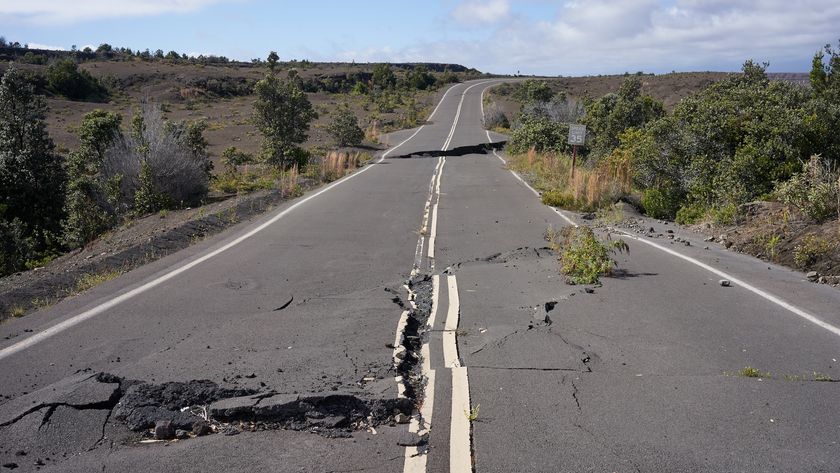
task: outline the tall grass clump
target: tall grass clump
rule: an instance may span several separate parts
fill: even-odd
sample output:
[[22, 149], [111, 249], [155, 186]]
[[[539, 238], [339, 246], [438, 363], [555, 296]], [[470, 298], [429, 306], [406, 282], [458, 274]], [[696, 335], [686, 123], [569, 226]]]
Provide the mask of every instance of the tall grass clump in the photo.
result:
[[539, 152], [532, 148], [525, 153], [512, 156], [509, 162], [510, 168], [527, 176], [542, 193], [544, 204], [578, 210], [592, 211], [615, 203], [621, 196], [629, 194], [632, 189], [632, 176], [629, 160], [605, 159], [591, 168], [584, 166], [576, 168], [572, 177], [572, 158], [567, 154], [550, 151]]

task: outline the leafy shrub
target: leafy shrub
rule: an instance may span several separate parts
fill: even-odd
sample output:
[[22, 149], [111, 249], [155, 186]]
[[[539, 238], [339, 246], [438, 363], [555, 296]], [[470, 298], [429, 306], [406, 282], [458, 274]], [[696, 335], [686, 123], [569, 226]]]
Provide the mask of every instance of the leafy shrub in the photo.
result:
[[542, 193], [541, 198], [543, 204], [555, 207], [566, 208], [574, 208], [576, 203], [575, 197], [572, 194], [558, 190], [550, 190]]
[[27, 51], [24, 55], [20, 60], [21, 62], [29, 64], [43, 65], [47, 63], [47, 57], [41, 54], [36, 54], [31, 51]]
[[436, 84], [436, 79], [428, 70], [425, 66], [419, 65], [406, 74], [406, 84], [409, 88], [419, 90], [426, 90], [432, 87]]
[[375, 65], [373, 69], [372, 78], [373, 85], [382, 89], [392, 89], [396, 84], [396, 77], [390, 65], [381, 63]]
[[794, 247], [794, 262], [796, 266], [802, 269], [807, 269], [817, 262], [819, 259], [830, 251], [831, 245], [825, 240], [814, 235], [807, 235], [802, 239], [801, 243]]
[[646, 214], [651, 217], [659, 219], [669, 219], [674, 218], [680, 207], [681, 200], [681, 196], [678, 190], [667, 187], [662, 188], [649, 188], [644, 191], [642, 197], [642, 205]]
[[683, 225], [689, 225], [697, 223], [704, 217], [706, 213], [705, 209], [701, 206], [695, 204], [691, 205], [683, 206], [677, 211], [675, 219], [676, 223]]
[[500, 128], [505, 129], [510, 128], [510, 123], [507, 117], [497, 104], [494, 102], [484, 108], [483, 127], [491, 130]]
[[837, 173], [831, 171], [828, 164], [815, 154], [804, 164], [802, 172], [796, 173], [789, 181], [782, 183], [777, 186], [776, 192], [783, 202], [798, 209], [811, 219], [817, 222], [821, 222], [836, 215], [840, 217], [840, 179]]
[[239, 150], [234, 146], [229, 146], [221, 153], [221, 162], [228, 171], [235, 169], [237, 166], [253, 162], [253, 156], [245, 152]]
[[327, 133], [331, 136], [338, 147], [352, 146], [356, 146], [362, 143], [365, 135], [363, 130], [359, 126], [357, 117], [349, 107], [345, 105], [339, 108], [326, 129]]
[[597, 156], [602, 156], [608, 154], [619, 145], [619, 137], [621, 133], [630, 128], [643, 128], [646, 124], [664, 116], [664, 105], [650, 96], [642, 94], [642, 82], [636, 77], [632, 77], [625, 80], [617, 93], [605, 95], [599, 99], [589, 103], [586, 107], [586, 115], [582, 121], [587, 127], [588, 140], [593, 153]]
[[533, 147], [537, 152], [548, 151], [563, 152], [569, 147], [566, 143], [568, 132], [568, 124], [556, 122], [547, 117], [538, 116], [526, 117], [515, 127], [507, 144], [507, 150], [511, 153], [524, 153]]
[[611, 240], [607, 243], [601, 242], [595, 235], [591, 228], [583, 226], [581, 227], [566, 227], [556, 234], [551, 228], [546, 233], [546, 239], [551, 242], [552, 247], [559, 253], [559, 258], [562, 273], [567, 276], [568, 282], [576, 284], [593, 284], [599, 282], [600, 276], [609, 275], [616, 264], [610, 255], [617, 252], [629, 251], [627, 244], [622, 240]]
[[100, 82], [84, 69], [79, 69], [77, 63], [71, 59], [64, 59], [55, 63], [48, 67], [46, 76], [48, 88], [53, 92], [57, 94], [62, 95], [72, 100], [87, 100], [100, 101], [105, 99], [108, 95], [107, 90], [102, 86]]
[[731, 203], [725, 205], [713, 207], [709, 209], [708, 213], [714, 223], [722, 225], [732, 225], [737, 222], [738, 212], [737, 206]]
[[554, 95], [554, 93], [545, 80], [528, 79], [516, 86], [512, 96], [523, 103], [547, 102], [551, 100]]

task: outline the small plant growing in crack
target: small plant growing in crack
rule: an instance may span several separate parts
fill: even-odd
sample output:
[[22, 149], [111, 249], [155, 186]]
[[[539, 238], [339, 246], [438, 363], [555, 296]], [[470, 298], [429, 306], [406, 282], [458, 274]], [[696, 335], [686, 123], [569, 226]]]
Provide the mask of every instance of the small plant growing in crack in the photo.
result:
[[738, 375], [742, 377], [753, 378], [771, 378], [771, 374], [768, 372], [763, 372], [756, 368], [748, 366], [739, 371]]
[[480, 404], [477, 404], [471, 408], [469, 412], [465, 411], [464, 412], [465, 415], [470, 422], [475, 422], [477, 421], [479, 416]]
[[833, 380], [830, 376], [825, 374], [814, 371], [813, 374], [814, 381], [823, 382], [832, 382]]
[[579, 227], [566, 227], [559, 231], [555, 231], [551, 226], [545, 231], [545, 238], [549, 243], [552, 249], [558, 253], [561, 266], [561, 271], [566, 277], [569, 284], [593, 284], [598, 283], [600, 277], [610, 275], [616, 264], [611, 255], [617, 252], [629, 252], [629, 247], [625, 241], [608, 239], [605, 243], [601, 241], [590, 227], [581, 226]]

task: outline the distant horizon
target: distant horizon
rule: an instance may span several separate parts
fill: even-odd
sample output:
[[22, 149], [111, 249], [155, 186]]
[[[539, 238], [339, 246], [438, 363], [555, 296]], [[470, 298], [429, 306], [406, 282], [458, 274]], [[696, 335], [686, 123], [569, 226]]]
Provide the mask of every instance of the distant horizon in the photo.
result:
[[79, 50], [104, 43], [133, 49], [172, 50], [193, 56], [216, 55], [244, 62], [264, 58], [273, 49], [285, 60], [356, 63], [456, 63], [491, 74], [577, 77], [631, 73], [710, 72], [738, 72], [745, 61], [770, 62], [768, 73], [808, 72], [813, 55], [840, 37], [840, 5], [828, 0], [803, 0], [795, 3], [772, 0], [755, 5], [747, 0], [610, 0], [570, 1], [557, 4], [543, 0], [445, 0], [396, 6], [383, 0], [375, 0], [362, 6], [335, 0], [287, 4], [258, 0], [90, 0], [77, 5], [58, 0], [35, 0], [25, 3], [0, 0], [0, 30], [7, 40], [28, 43], [32, 48], [69, 50], [75, 43]]
[[[740, 68], [736, 70], [694, 70], [659, 72], [639, 71], [628, 71], [612, 73], [570, 75], [522, 74], [507, 74], [477, 69], [467, 64], [433, 61], [362, 61], [327, 60], [323, 61], [309, 61], [315, 64], [351, 64], [362, 65], [383, 64], [399, 65], [406, 64], [413, 65], [436, 64], [461, 66], [470, 69], [475, 69], [484, 74], [513, 77], [554, 78], [600, 77], [636, 75], [640, 72], [644, 75], [654, 75], [710, 73], [728, 74], [741, 72]], [[56, 47], [44, 48], [33, 47], [30, 43], [20, 42], [27, 50], [38, 51], [50, 51], [71, 52], [72, 49], [60, 49]], [[795, 74], [807, 76], [809, 71], [767, 71], [768, 76]], [[246, 60], [228, 58], [233, 64], [251, 64], [254, 59], [266, 60], [264, 58], [253, 58]], [[308, 60], [304, 58], [284, 58], [280, 57], [279, 63], [292, 63]], [[97, 46], [87, 45], [76, 49], [82, 51], [89, 46], [94, 51]], [[204, 55], [208, 57], [214, 56], [220, 57], [224, 55], [208, 53]], [[129, 47], [107, 43], [116, 48]], [[195, 59], [200, 56], [187, 56]], [[137, 52], [137, 48], [128, 48]], [[143, 51], [147, 48], [140, 48], [139, 51]]]

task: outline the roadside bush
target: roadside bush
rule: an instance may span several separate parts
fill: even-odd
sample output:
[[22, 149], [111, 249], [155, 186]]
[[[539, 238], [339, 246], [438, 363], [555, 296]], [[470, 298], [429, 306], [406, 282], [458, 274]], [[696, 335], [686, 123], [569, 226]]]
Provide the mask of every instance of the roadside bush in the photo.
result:
[[364, 132], [359, 126], [357, 117], [349, 107], [345, 105], [339, 108], [326, 128], [327, 133], [333, 138], [335, 145], [339, 147], [354, 146], [361, 144], [365, 136]]
[[493, 130], [494, 129], [510, 129], [510, 123], [507, 116], [503, 112], [497, 104], [494, 102], [485, 107], [484, 111], [483, 124], [485, 129]]
[[172, 127], [167, 127], [158, 109], [145, 105], [132, 121], [133, 132], [127, 135], [123, 134], [117, 137], [105, 153], [102, 168], [102, 179], [110, 185], [109, 196], [117, 212], [143, 214], [179, 205], [197, 204], [206, 196], [209, 178], [205, 159], [194, 152], [180, 135], [174, 132]]
[[738, 207], [734, 204], [730, 203], [725, 205], [712, 207], [708, 210], [708, 214], [714, 223], [722, 225], [732, 225], [737, 222], [738, 214]]
[[827, 241], [814, 235], [807, 235], [800, 241], [802, 242], [794, 247], [794, 263], [801, 269], [807, 269], [818, 261], [823, 255], [827, 254], [831, 247]]
[[831, 170], [830, 165], [819, 156], [815, 154], [803, 166], [803, 170], [786, 182], [781, 183], [777, 186], [776, 193], [784, 203], [794, 206], [811, 219], [817, 222], [821, 222], [835, 216], [840, 217], [840, 174]]
[[692, 225], [702, 220], [706, 213], [705, 209], [701, 206], [695, 205], [689, 205], [680, 207], [676, 214], [675, 220], [677, 224], [686, 225]]
[[55, 63], [48, 67], [46, 75], [48, 88], [52, 92], [66, 97], [72, 100], [81, 100], [102, 101], [107, 98], [108, 94], [104, 86], [86, 70], [78, 68], [78, 64], [73, 59], [63, 59]]
[[396, 86], [396, 77], [393, 70], [389, 64], [380, 63], [374, 66], [372, 74], [372, 82], [374, 86], [383, 90], [392, 89]]
[[574, 195], [560, 190], [550, 190], [542, 193], [541, 198], [543, 204], [551, 206], [570, 209], [576, 207], [576, 201]]
[[437, 81], [424, 65], [417, 66], [407, 73], [406, 78], [406, 84], [410, 89], [421, 90], [426, 90], [434, 87]]
[[652, 218], [663, 219], [671, 219], [675, 217], [680, 208], [682, 199], [679, 190], [672, 188], [665, 187], [661, 188], [650, 188], [645, 190], [642, 195], [642, 205], [646, 214]]
[[554, 96], [550, 101], [541, 101], [525, 103], [522, 105], [520, 121], [527, 119], [527, 117], [546, 117], [556, 122], [575, 123], [579, 121], [583, 117], [585, 112], [583, 103], [577, 100], [566, 97], [563, 93]]
[[574, 284], [593, 284], [598, 283], [601, 276], [609, 275], [616, 264], [611, 255], [616, 252], [630, 251], [628, 245], [622, 240], [611, 240], [605, 243], [598, 239], [591, 228], [584, 226], [579, 227], [565, 227], [559, 233], [555, 232], [550, 228], [546, 233], [546, 239], [550, 242], [553, 249], [558, 253], [562, 272], [567, 278], [567, 282]]
[[524, 117], [519, 124], [514, 128], [507, 144], [508, 153], [525, 153], [532, 148], [539, 152], [549, 151], [558, 152], [566, 152], [568, 147], [566, 141], [568, 134], [568, 124], [554, 121], [547, 117], [537, 116]]
[[234, 146], [230, 146], [223, 151], [221, 155], [221, 162], [227, 171], [233, 171], [237, 166], [250, 163], [254, 161], [253, 156], [245, 152], [239, 150]]
[[554, 95], [554, 93], [545, 80], [528, 79], [514, 87], [513, 97], [525, 104], [544, 102], [550, 101]]
[[617, 93], [608, 94], [586, 105], [586, 115], [581, 121], [587, 125], [587, 139], [592, 154], [596, 157], [607, 155], [620, 144], [619, 137], [621, 133], [630, 128], [642, 128], [648, 123], [655, 121], [665, 115], [663, 104], [648, 95], [643, 95], [641, 81], [636, 77], [632, 77], [625, 80]]

